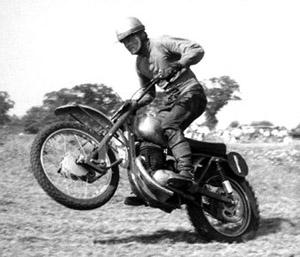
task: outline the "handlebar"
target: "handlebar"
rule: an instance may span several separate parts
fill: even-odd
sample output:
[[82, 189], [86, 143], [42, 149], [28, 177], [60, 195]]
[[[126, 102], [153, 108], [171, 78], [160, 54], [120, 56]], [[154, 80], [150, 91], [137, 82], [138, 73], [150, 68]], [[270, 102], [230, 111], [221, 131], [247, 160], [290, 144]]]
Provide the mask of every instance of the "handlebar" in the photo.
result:
[[159, 75], [151, 80], [143, 91], [141, 95], [140, 93], [140, 95], [136, 101], [139, 102], [149, 91], [154, 85], [163, 80], [160, 74]]
[[[170, 83], [174, 82], [180, 75], [186, 71], [186, 69], [181, 69], [180, 71], [176, 70], [170, 74], [167, 78], [163, 77], [162, 78], [162, 73], [159, 73], [158, 76], [157, 76], [150, 81], [136, 101], [139, 102], [149, 91], [153, 86], [161, 81], [166, 81], [166, 83], [163, 87], [164, 90], [169, 84]], [[118, 119], [123, 112], [124, 105], [122, 105], [116, 113], [112, 116], [112, 120], [114, 121], [114, 120]]]
[[152, 87], [153, 86], [159, 82], [164, 80], [166, 83], [163, 87], [164, 90], [169, 84], [170, 83], [174, 82], [180, 75], [186, 71], [186, 69], [184, 68], [180, 70], [175, 70], [167, 77], [162, 77], [162, 73], [159, 73], [158, 76], [152, 79], [143, 91], [143, 92], [139, 97], [137, 100], [138, 103], [148, 92]]

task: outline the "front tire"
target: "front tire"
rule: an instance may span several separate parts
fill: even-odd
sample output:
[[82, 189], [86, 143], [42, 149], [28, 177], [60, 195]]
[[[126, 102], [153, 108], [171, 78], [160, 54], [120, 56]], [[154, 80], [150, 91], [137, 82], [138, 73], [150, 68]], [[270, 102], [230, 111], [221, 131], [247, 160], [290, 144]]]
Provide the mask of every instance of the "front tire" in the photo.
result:
[[[108, 170], [106, 174], [101, 177], [95, 171], [93, 175], [100, 177], [92, 183], [83, 177], [77, 177], [73, 175], [60, 174], [62, 163], [66, 155], [77, 157], [80, 156], [86, 156], [95, 149], [102, 139], [100, 135], [84, 126], [78, 123], [72, 122], [59, 122], [47, 127], [38, 134], [32, 144], [30, 158], [32, 168], [35, 177], [40, 185], [49, 196], [59, 203], [67, 207], [78, 210], [89, 210], [97, 208], [109, 201], [114, 194], [117, 188], [119, 180], [119, 170], [117, 165]], [[105, 155], [105, 161], [108, 166], [115, 161], [115, 157], [111, 148], [107, 147], [107, 151]], [[94, 172], [80, 165], [80, 171], [84, 171], [89, 174]], [[74, 160], [71, 167], [78, 167]], [[70, 163], [73, 159], [69, 158]]]
[[[231, 184], [233, 189], [233, 197], [235, 201], [235, 206], [230, 206], [221, 202], [205, 196], [197, 196], [201, 199], [198, 203], [190, 202], [187, 206], [188, 214], [193, 225], [200, 236], [209, 241], [214, 240], [222, 242], [230, 242], [228, 243], [246, 241], [254, 238], [259, 225], [259, 212], [257, 200], [251, 187], [246, 179], [227, 177]], [[206, 180], [203, 186], [208, 190], [215, 192], [224, 193], [222, 188], [220, 179], [218, 175], [214, 175], [206, 179]]]

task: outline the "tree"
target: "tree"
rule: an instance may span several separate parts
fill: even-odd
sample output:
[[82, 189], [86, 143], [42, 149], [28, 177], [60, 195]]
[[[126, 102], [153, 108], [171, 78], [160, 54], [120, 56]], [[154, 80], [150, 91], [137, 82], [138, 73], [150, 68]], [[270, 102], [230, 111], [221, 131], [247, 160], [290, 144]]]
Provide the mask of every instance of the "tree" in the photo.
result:
[[9, 95], [8, 93], [4, 91], [0, 91], [0, 125], [2, 125], [6, 124], [9, 120], [9, 115], [7, 114], [10, 109], [14, 107], [15, 102], [11, 100]]
[[71, 89], [64, 88], [57, 92], [55, 91], [46, 94], [44, 98], [43, 105], [46, 109], [51, 110], [55, 109], [56, 107], [70, 103], [76, 103], [90, 106], [95, 108], [103, 112], [108, 115], [110, 115], [119, 107], [122, 102], [121, 98], [109, 87], [108, 87], [103, 84], [84, 84], [76, 86]]
[[35, 134], [36, 133], [43, 127], [49, 124], [51, 124], [60, 120], [61, 118], [54, 115], [54, 114], [51, 110], [51, 112], [44, 107], [42, 106], [34, 106], [28, 110], [22, 120], [23, 122], [24, 132], [29, 133]]
[[64, 88], [58, 91], [50, 92], [44, 95], [43, 105], [39, 107], [32, 107], [26, 114], [23, 119], [24, 123], [24, 128], [25, 132], [30, 133], [34, 133], [38, 132], [40, 128], [46, 125], [65, 118], [66, 117], [59, 117], [55, 116], [53, 112], [56, 107], [70, 103], [76, 103], [90, 106], [95, 108], [101, 111], [107, 115], [111, 115], [121, 105], [122, 101], [120, 97], [109, 87], [108, 87], [103, 84], [82, 84], [74, 87], [70, 89]]
[[[240, 100], [242, 99], [234, 94], [239, 91], [239, 86], [237, 82], [232, 79], [228, 76], [222, 76], [220, 77], [214, 77], [209, 79], [207, 83], [203, 82], [205, 86], [205, 89], [208, 100], [207, 109], [206, 107], [205, 116], [206, 118], [205, 125], [211, 130], [215, 128], [218, 122], [216, 115], [229, 101]], [[208, 87], [209, 83], [212, 87]]]

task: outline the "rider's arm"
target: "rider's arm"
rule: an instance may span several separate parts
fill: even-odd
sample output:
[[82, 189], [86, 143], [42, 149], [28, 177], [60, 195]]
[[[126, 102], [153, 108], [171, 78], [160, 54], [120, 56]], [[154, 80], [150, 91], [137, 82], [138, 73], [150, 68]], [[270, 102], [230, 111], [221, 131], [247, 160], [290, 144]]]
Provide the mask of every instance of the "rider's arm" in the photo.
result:
[[[147, 105], [152, 102], [156, 95], [156, 92], [155, 85], [151, 87], [151, 88], [139, 102], [139, 107], [143, 107], [143, 106]], [[143, 92], [143, 89], [146, 89], [148, 84], [149, 84], [150, 80], [144, 76], [139, 72], [137, 71], [138, 76], [140, 84], [140, 85], [142, 89], [140, 93], [140, 96]]]
[[164, 36], [162, 41], [165, 46], [171, 54], [174, 54], [180, 56], [179, 60], [176, 62], [180, 63], [183, 68], [187, 68], [192, 65], [196, 64], [201, 61], [204, 55], [204, 51], [202, 47], [197, 43], [186, 39], [170, 37], [168, 36]]

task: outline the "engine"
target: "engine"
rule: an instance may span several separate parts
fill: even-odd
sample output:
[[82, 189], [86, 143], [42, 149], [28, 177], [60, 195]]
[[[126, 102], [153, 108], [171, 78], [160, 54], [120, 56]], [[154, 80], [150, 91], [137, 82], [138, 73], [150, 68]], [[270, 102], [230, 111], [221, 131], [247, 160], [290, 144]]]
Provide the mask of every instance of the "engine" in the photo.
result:
[[145, 168], [149, 173], [151, 176], [154, 171], [155, 171], [164, 167], [165, 161], [165, 156], [162, 147], [153, 143], [149, 142], [142, 142], [139, 148], [139, 154], [144, 157], [143, 158], [143, 164]]

